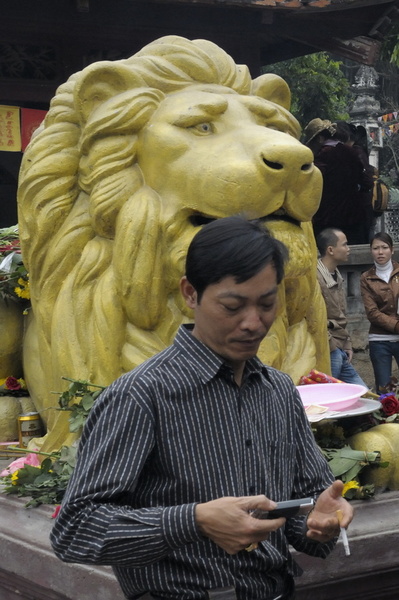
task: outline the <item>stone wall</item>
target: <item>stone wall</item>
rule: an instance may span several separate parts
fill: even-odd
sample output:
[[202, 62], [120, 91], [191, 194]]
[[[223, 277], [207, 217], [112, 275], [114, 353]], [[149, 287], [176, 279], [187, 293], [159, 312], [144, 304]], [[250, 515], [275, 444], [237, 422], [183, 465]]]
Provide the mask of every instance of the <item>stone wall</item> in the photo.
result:
[[[49, 541], [49, 534], [53, 524], [51, 517], [53, 507], [47, 506], [31, 509], [24, 509], [25, 500], [0, 494], [0, 543], [1, 553], [0, 576], [0, 600], [122, 600], [123, 596], [110, 568], [98, 566], [61, 563], [53, 554]], [[297, 581], [297, 600], [397, 600], [399, 585], [398, 553], [399, 541], [399, 492], [390, 492], [378, 495], [373, 499], [365, 501], [354, 501], [355, 517], [348, 531], [351, 555], [346, 557], [340, 541], [332, 554], [325, 560], [294, 553], [296, 559], [305, 571]]]

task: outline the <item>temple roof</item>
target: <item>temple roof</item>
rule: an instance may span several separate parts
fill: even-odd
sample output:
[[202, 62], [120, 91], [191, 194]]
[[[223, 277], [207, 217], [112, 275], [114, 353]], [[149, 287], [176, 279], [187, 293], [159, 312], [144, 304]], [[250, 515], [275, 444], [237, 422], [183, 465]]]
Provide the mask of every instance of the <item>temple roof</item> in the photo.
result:
[[0, 24], [0, 97], [3, 103], [20, 102], [28, 99], [39, 102], [47, 102], [52, 96], [57, 86], [71, 74], [96, 60], [126, 58], [151, 41], [165, 35], [180, 35], [190, 39], [203, 38], [213, 41], [233, 56], [235, 62], [249, 65], [253, 76], [258, 75], [262, 65], [269, 64], [322, 50], [368, 65], [375, 65], [382, 41], [399, 15], [399, 0], [56, 0], [19, 0], [4, 7]]

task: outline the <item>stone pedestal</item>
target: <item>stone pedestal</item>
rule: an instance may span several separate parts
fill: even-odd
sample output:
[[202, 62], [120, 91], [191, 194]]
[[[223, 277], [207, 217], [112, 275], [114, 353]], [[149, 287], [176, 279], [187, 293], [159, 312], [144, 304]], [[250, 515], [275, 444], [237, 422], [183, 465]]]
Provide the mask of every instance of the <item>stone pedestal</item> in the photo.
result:
[[[0, 576], [0, 600], [88, 600], [124, 600], [111, 568], [62, 563], [53, 554], [49, 541], [49, 534], [53, 524], [51, 517], [54, 508], [47, 506], [31, 509], [24, 509], [25, 500], [0, 494], [0, 543], [1, 553]], [[297, 600], [397, 600], [399, 585], [399, 560], [398, 556], [399, 538], [399, 492], [388, 492], [368, 501], [354, 501], [355, 518], [348, 532], [351, 555], [346, 557], [340, 541], [332, 554], [325, 560], [313, 558], [302, 554], [294, 553], [295, 558], [305, 570], [303, 576], [297, 580]]]
[[304, 570], [304, 574], [297, 582], [297, 600], [397, 600], [399, 587], [399, 559], [398, 555], [399, 535], [399, 492], [389, 492], [376, 495], [375, 499], [351, 502], [355, 509], [355, 517], [348, 531], [351, 554], [346, 558], [341, 540], [334, 551], [326, 560], [309, 557], [295, 552], [294, 557]]
[[0, 544], [1, 552], [0, 575], [0, 600], [94, 600], [124, 600], [123, 595], [110, 568], [63, 563], [53, 554], [48, 537], [53, 524], [51, 516], [55, 508], [47, 505], [25, 510], [24, 505], [27, 500], [5, 495], [0, 493]]

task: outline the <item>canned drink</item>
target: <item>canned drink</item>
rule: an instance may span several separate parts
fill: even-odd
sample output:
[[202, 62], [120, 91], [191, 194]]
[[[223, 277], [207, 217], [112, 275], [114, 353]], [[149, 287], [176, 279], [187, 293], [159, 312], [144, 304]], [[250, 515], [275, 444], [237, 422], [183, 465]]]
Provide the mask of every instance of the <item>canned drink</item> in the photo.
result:
[[41, 437], [42, 433], [42, 428], [41, 421], [39, 413], [35, 412], [31, 412], [23, 414], [18, 417], [18, 423], [19, 445], [20, 447], [25, 448], [27, 447], [30, 440], [37, 437]]

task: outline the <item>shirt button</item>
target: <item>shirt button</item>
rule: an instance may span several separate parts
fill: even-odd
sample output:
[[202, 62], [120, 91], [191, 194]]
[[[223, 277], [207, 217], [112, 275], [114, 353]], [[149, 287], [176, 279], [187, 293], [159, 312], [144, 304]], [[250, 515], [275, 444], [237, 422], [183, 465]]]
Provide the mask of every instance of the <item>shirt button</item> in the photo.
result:
[[255, 486], [250, 486], [249, 489], [250, 494], [254, 494], [255, 492]]
[[248, 447], [252, 446], [252, 441], [251, 439], [247, 439], [245, 442], [246, 446]]

